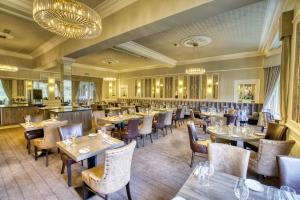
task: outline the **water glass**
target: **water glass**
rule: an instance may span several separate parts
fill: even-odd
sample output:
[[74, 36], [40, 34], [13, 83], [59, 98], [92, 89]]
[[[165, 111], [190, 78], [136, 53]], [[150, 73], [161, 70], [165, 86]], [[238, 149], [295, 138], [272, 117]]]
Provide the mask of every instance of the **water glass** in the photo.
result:
[[239, 178], [236, 183], [234, 189], [235, 196], [240, 200], [247, 200], [249, 196], [249, 189], [245, 183], [245, 179], [241, 178]]
[[267, 187], [266, 198], [268, 200], [280, 200], [280, 195], [281, 197], [280, 193], [280, 189], [279, 191], [277, 188], [270, 186]]
[[75, 145], [75, 141], [77, 136], [77, 133], [75, 131], [71, 133], [71, 136], [73, 145]]

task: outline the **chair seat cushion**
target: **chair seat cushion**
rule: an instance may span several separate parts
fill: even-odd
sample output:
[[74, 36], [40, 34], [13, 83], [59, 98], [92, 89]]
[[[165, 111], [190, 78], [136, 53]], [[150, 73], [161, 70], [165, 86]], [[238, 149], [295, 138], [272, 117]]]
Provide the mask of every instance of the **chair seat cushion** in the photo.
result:
[[33, 139], [32, 144], [37, 147], [41, 149], [47, 149], [46, 144], [45, 146], [44, 139], [42, 138], [36, 138], [38, 139]]
[[96, 166], [98, 167], [94, 167], [90, 169], [86, 170], [82, 172], [82, 179], [87, 185], [91, 185], [91, 180], [94, 181], [92, 180], [96, 181], [102, 178], [104, 173], [104, 166], [103, 164], [101, 165]]
[[25, 139], [29, 140], [28, 139], [30, 140], [38, 138], [42, 138], [44, 135], [42, 128], [41, 130], [37, 130], [29, 131], [24, 132], [25, 138]]

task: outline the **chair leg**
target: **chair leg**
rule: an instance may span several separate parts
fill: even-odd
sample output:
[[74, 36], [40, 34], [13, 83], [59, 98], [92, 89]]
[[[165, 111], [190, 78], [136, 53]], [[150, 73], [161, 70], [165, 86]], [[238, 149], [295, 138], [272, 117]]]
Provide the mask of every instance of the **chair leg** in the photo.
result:
[[172, 126], [169, 127], [171, 132], [172, 134]]
[[158, 134], [158, 129], [156, 129], [157, 139], [159, 138], [159, 134], [158, 136], [159, 132]]
[[139, 148], [138, 139], [136, 137], [136, 147]]
[[31, 144], [29, 138], [27, 141], [28, 154], [30, 155], [31, 153]]
[[143, 146], [144, 148], [145, 140], [145, 135], [142, 136], [143, 142]]
[[153, 143], [152, 134], [150, 132], [150, 137], [151, 143]]
[[128, 200], [132, 200], [131, 194], [130, 191], [130, 186], [129, 181], [126, 186], [126, 189]]
[[87, 188], [87, 186], [85, 182], [84, 181], [82, 185], [83, 193], [83, 200], [87, 200], [89, 191]]
[[63, 161], [62, 164], [61, 174], [64, 174], [65, 167], [65, 163]]
[[108, 195], [105, 195], [104, 198], [104, 200], [108, 200]]
[[191, 162], [190, 166], [192, 169], [193, 165], [194, 159], [194, 154], [196, 153], [192, 152]]
[[71, 164], [69, 163], [67, 164], [67, 168], [68, 182], [68, 186], [71, 187], [72, 185], [72, 179], [71, 168]]
[[37, 153], [38, 149], [35, 145], [34, 147], [34, 153], [35, 157], [34, 155], [36, 162], [38, 160], [38, 156]]
[[46, 167], [48, 167], [48, 161], [49, 163], [48, 159], [48, 155], [49, 153], [47, 148], [46, 151]]
[[168, 134], [167, 131], [167, 127], [165, 127], [166, 132], [166, 136]]

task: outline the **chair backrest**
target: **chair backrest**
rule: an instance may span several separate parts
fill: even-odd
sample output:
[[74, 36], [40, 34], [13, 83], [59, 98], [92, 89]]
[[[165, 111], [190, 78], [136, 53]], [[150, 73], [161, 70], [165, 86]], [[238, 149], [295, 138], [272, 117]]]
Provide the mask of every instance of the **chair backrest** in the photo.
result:
[[31, 122], [39, 122], [43, 121], [43, 116], [41, 113], [40, 115], [36, 115], [31, 117]]
[[63, 140], [67, 139], [71, 137], [73, 133], [75, 133], [77, 137], [81, 137], [83, 134], [82, 123], [78, 123], [76, 124], [72, 124], [59, 127], [58, 128], [60, 136], [60, 139]]
[[98, 120], [105, 117], [105, 111], [103, 110], [99, 111], [93, 111], [93, 113], [92, 113], [95, 125], [99, 124], [98, 123]]
[[131, 114], [135, 113], [136, 112], [136, 108], [128, 108], [128, 113]]
[[177, 120], [180, 119], [181, 114], [182, 110], [182, 108], [177, 108], [176, 113], [176, 118]]
[[190, 147], [193, 152], [196, 152], [203, 153], [207, 154], [207, 147], [198, 143], [197, 142], [198, 138], [197, 135], [197, 131], [193, 121], [188, 121], [187, 124], [188, 131], [189, 135]]
[[237, 112], [234, 108], [230, 108], [227, 110], [227, 114], [232, 115], [236, 115], [237, 113]]
[[138, 129], [139, 123], [139, 119], [130, 119], [128, 122], [127, 129], [128, 133], [127, 134], [131, 136], [137, 136], [139, 133]]
[[138, 131], [142, 134], [148, 134], [152, 132], [152, 126], [154, 115], [146, 115], [145, 117], [144, 115], [143, 123], [141, 129]]
[[250, 151], [237, 147], [225, 144], [217, 143], [210, 143], [208, 147], [208, 156], [209, 160], [213, 165], [215, 170], [243, 178], [246, 178], [247, 174], [248, 164], [250, 155]]
[[226, 125], [233, 124], [235, 124], [236, 123], [237, 115], [225, 114], [224, 115], [225, 119], [226, 117]]
[[276, 160], [276, 156], [281, 155], [289, 155], [290, 152], [295, 143], [296, 142], [292, 140], [286, 141], [279, 141], [273, 140], [261, 139], [259, 145], [257, 159], [257, 171], [261, 174], [267, 176], [278, 176], [278, 168]]
[[195, 118], [194, 113], [192, 108], [191, 110], [190, 108], [190, 114], [191, 120], [193, 120], [194, 122]]
[[180, 115], [180, 119], [183, 119], [184, 118], [185, 108], [182, 108], [181, 111]]
[[172, 124], [173, 110], [168, 110], [166, 114], [165, 121], [165, 125], [169, 125], [168, 126]]
[[132, 141], [131, 143], [123, 147], [111, 150], [107, 150], [105, 153], [104, 173], [102, 177], [97, 177], [92, 174], [90, 178], [91, 182], [90, 186], [99, 193], [107, 194], [115, 192], [125, 187], [126, 184], [130, 181], [131, 173], [131, 167], [132, 159], [134, 151], [136, 145], [136, 141]]
[[156, 127], [157, 128], [164, 128], [165, 124], [166, 113], [159, 113], [157, 122]]
[[68, 121], [59, 121], [51, 123], [50, 123], [44, 126], [44, 138], [43, 138], [46, 148], [52, 148], [56, 146], [56, 142], [60, 141], [60, 135], [58, 130], [58, 126], [59, 127], [67, 125]]
[[295, 189], [297, 194], [300, 194], [300, 175], [299, 171], [300, 167], [300, 158], [285, 156], [277, 156], [278, 168], [279, 166], [280, 184], [283, 185], [288, 186], [294, 189]]
[[285, 140], [286, 138], [286, 133], [288, 128], [284, 125], [283, 125], [276, 123], [268, 123], [268, 126], [266, 134], [265, 139], [276, 140]]

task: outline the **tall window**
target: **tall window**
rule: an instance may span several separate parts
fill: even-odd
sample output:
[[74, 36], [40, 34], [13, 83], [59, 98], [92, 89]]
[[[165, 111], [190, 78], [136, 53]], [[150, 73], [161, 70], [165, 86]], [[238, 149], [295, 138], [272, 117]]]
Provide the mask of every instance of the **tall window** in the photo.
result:
[[279, 120], [281, 119], [280, 112], [280, 80], [278, 79], [277, 81], [271, 97], [269, 101], [270, 102], [265, 102], [267, 103], [265, 109], [265, 111], [269, 111], [273, 116], [275, 120]]
[[33, 81], [33, 89], [41, 89], [42, 91], [43, 98], [48, 98], [48, 83], [47, 83], [40, 81]]
[[10, 101], [9, 100], [3, 88], [2, 81], [0, 81], [0, 104], [6, 104]]
[[72, 84], [71, 80], [64, 80], [64, 101], [67, 102], [71, 102], [72, 97], [71, 93], [72, 95], [71, 91], [72, 93]]
[[85, 82], [81, 81], [80, 83], [79, 90], [79, 99], [83, 100], [88, 99], [93, 100], [95, 96], [95, 86], [93, 82]]

